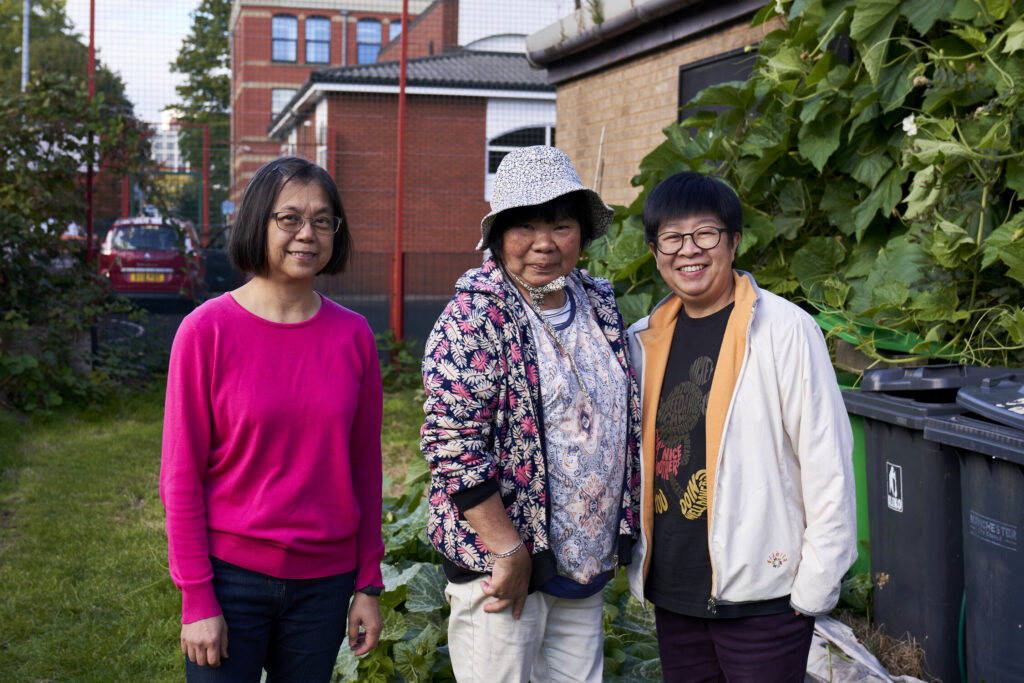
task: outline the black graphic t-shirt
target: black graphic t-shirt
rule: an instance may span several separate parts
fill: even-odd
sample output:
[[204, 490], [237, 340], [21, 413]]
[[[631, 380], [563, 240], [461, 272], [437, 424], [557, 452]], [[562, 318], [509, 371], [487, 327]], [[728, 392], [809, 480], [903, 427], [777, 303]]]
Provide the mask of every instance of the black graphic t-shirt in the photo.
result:
[[733, 303], [705, 318], [690, 318], [681, 309], [676, 326], [663, 380], [655, 427], [654, 515], [651, 563], [645, 590], [647, 599], [659, 607], [683, 615], [706, 618], [749, 616], [782, 612], [788, 609], [788, 598], [740, 605], [719, 604], [714, 614], [708, 609], [712, 580], [708, 541], [706, 454], [706, 408], [719, 353]]

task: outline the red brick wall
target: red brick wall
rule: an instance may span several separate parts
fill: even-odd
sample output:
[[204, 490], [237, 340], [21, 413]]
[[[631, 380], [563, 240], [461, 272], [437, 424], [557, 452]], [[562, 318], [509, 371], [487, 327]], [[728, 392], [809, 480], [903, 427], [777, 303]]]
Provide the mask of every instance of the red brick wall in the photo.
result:
[[[350, 12], [347, 23], [337, 11], [278, 6], [274, 7], [242, 5], [236, 23], [232, 28], [232, 97], [231, 136], [234, 152], [231, 178], [231, 198], [237, 202], [247, 181], [259, 166], [280, 154], [282, 142], [269, 140], [266, 130], [271, 121], [271, 90], [278, 88], [300, 89], [314, 69], [342, 65], [342, 34], [346, 31], [347, 64], [356, 64], [356, 26], [359, 19], [374, 18], [382, 21], [382, 42], [386, 44], [389, 20], [400, 20], [401, 14]], [[306, 63], [305, 58], [305, 20], [311, 17], [325, 17], [331, 20], [330, 63]], [[274, 15], [289, 15], [297, 18], [296, 62], [276, 62], [272, 60], [272, 21]]]
[[[405, 185], [403, 216], [403, 249], [407, 254], [407, 291], [411, 294], [451, 293], [455, 278], [480, 258], [472, 252], [479, 238], [479, 221], [490, 209], [484, 200], [486, 100], [474, 98], [408, 96], [407, 103]], [[388, 269], [371, 265], [393, 250], [396, 201], [397, 98], [393, 96], [352, 94], [331, 94], [328, 113], [333, 158], [329, 168], [339, 187], [355, 245], [354, 265], [349, 274], [342, 276], [341, 292], [380, 293], [388, 292]]]
[[[410, 59], [453, 50], [458, 47], [458, 0], [439, 0], [432, 4], [418, 17], [410, 22], [410, 27], [407, 39], [407, 55]], [[381, 51], [377, 61], [400, 60], [400, 41], [396, 40]]]

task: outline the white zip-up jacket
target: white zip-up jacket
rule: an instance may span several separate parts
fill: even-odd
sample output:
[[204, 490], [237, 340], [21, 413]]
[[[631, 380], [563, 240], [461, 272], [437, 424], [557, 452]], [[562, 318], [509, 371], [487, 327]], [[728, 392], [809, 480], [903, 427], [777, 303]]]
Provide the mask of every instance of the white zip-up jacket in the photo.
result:
[[[728, 322], [716, 366], [706, 410], [706, 457], [709, 547], [713, 582], [708, 606], [767, 600], [789, 595], [792, 608], [808, 615], [828, 614], [838, 601], [841, 579], [856, 558], [855, 492], [852, 465], [852, 432], [821, 330], [810, 316], [792, 303], [758, 287], [751, 274], [735, 271], [735, 305]], [[628, 570], [632, 594], [643, 601], [645, 577], [649, 568], [653, 525], [653, 503], [655, 423], [664, 372], [682, 300], [672, 294], [628, 330], [631, 357], [641, 385], [642, 407], [641, 471], [641, 535]]]

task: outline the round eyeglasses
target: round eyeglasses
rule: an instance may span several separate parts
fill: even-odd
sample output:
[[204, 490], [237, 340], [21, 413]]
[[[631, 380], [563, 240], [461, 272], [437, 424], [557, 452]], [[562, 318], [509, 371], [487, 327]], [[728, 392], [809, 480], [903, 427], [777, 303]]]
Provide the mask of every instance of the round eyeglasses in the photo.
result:
[[275, 212], [270, 214], [279, 228], [287, 232], [298, 232], [308, 220], [314, 231], [323, 234], [334, 234], [339, 230], [343, 220], [337, 216], [320, 216], [308, 218], [293, 212]]
[[665, 232], [658, 235], [655, 244], [656, 250], [665, 255], [675, 255], [682, 249], [686, 237], [690, 237], [696, 247], [702, 250], [714, 249], [720, 243], [721, 235], [727, 231], [726, 229], [711, 227], [700, 228], [690, 233]]

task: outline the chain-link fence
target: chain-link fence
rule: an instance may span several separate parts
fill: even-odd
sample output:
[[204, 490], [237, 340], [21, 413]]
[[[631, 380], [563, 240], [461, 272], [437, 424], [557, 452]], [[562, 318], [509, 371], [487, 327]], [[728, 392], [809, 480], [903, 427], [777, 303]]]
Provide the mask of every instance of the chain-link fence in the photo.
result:
[[[278, 156], [292, 154], [313, 160], [328, 170], [338, 183], [354, 242], [353, 257], [345, 274], [318, 278], [318, 290], [365, 315], [377, 332], [392, 326], [396, 295], [404, 299], [404, 336], [422, 340], [451, 293], [458, 275], [479, 263], [479, 221], [487, 213], [491, 179], [502, 156], [517, 146], [555, 142], [555, 91], [544, 70], [530, 67], [524, 48], [525, 37], [573, 12], [573, 0], [525, 0], [509, 4], [483, 0], [408, 0], [404, 20], [402, 0], [183, 0], [143, 4], [130, 0], [66, 0], [67, 18], [83, 49], [90, 37], [89, 11], [93, 9], [98, 76], [145, 126], [149, 159], [133, 168], [100, 160], [93, 191], [94, 233], [100, 237], [118, 216], [158, 213], [192, 221], [208, 247], [210, 291], [227, 289], [235, 280], [226, 274], [222, 250], [243, 189], [257, 168]], [[406, 53], [404, 87], [402, 75], [403, 33]], [[80, 59], [73, 69], [81, 73], [88, 63]], [[47, 0], [34, 0], [39, 15]]]

